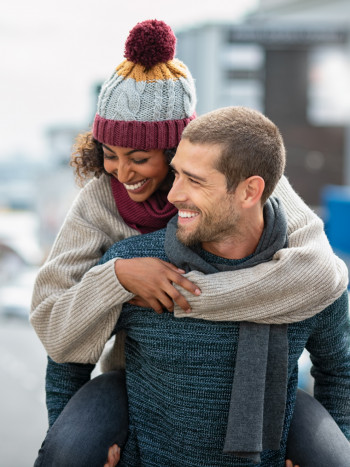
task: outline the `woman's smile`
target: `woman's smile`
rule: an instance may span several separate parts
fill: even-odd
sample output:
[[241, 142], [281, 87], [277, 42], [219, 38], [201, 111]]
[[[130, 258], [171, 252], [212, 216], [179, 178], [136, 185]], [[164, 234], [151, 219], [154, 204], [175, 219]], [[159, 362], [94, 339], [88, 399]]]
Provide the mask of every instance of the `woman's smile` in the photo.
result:
[[129, 191], [133, 191], [134, 193], [138, 193], [142, 191], [150, 181], [152, 179], [147, 178], [133, 184], [127, 184], [125, 183], [123, 184], [125, 188]]

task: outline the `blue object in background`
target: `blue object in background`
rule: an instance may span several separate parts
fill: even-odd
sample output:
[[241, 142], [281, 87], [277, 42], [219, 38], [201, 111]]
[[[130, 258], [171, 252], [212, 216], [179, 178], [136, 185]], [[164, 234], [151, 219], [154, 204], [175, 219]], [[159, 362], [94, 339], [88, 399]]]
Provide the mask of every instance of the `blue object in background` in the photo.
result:
[[334, 250], [344, 254], [350, 256], [350, 186], [345, 186], [327, 185], [322, 192], [322, 201], [325, 212], [324, 211], [325, 230], [330, 243]]
[[[322, 201], [324, 212], [325, 231], [329, 241], [334, 251], [346, 264], [350, 271], [350, 186], [326, 185], [322, 192]], [[350, 291], [350, 282], [348, 287]]]

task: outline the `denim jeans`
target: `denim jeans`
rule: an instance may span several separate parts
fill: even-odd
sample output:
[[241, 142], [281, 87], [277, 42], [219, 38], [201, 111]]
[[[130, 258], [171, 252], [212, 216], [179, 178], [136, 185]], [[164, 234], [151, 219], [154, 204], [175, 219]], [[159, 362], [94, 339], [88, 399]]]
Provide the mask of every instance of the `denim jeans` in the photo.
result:
[[125, 370], [119, 370], [106, 373], [99, 376], [86, 383], [70, 400], [47, 434], [33, 467], [102, 467], [106, 462], [109, 447], [115, 443], [122, 447], [126, 441], [128, 429], [128, 409], [125, 378]]
[[302, 467], [350, 467], [350, 444], [338, 426], [325, 408], [314, 398], [304, 391], [298, 389], [296, 403], [294, 412], [288, 437], [287, 450], [287, 458], [291, 460]]
[[[93, 379], [82, 387], [71, 399], [48, 433], [39, 452], [34, 467], [102, 467], [106, 461], [109, 447], [115, 443], [122, 447], [126, 440], [128, 428], [127, 399], [125, 384], [125, 372], [121, 370], [103, 374]], [[296, 405], [289, 433], [286, 457], [302, 467], [350, 467], [350, 444], [325, 408], [315, 399], [305, 392], [299, 389], [297, 394]]]

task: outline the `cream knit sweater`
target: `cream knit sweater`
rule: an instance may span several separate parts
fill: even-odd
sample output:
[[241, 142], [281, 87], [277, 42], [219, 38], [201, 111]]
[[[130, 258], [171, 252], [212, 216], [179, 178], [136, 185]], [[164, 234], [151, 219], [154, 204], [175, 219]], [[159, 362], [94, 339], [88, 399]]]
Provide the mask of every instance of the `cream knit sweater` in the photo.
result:
[[[110, 186], [110, 179], [104, 175], [99, 179], [94, 179], [83, 188], [73, 204], [57, 237], [47, 261], [40, 270], [34, 287], [30, 320], [49, 355], [57, 362], [97, 363], [121, 312], [122, 304], [134, 296], [122, 287], [114, 272], [114, 259], [102, 265], [96, 265], [103, 254], [113, 243], [139, 233], [125, 224], [117, 210]], [[273, 193], [283, 201], [288, 218], [289, 247], [276, 253], [272, 261], [247, 269], [209, 275], [193, 272], [185, 275], [198, 285], [203, 293], [198, 297], [181, 290], [191, 304], [192, 311], [189, 316], [176, 305], [174, 312], [176, 317], [190, 316], [194, 318], [225, 321], [253, 321], [263, 323], [289, 323], [303, 320], [321, 311], [338, 298], [347, 287], [348, 273], [346, 266], [332, 251], [323, 229], [323, 223], [305, 204], [293, 190], [284, 176]], [[116, 340], [115, 351], [123, 346], [123, 339]]]

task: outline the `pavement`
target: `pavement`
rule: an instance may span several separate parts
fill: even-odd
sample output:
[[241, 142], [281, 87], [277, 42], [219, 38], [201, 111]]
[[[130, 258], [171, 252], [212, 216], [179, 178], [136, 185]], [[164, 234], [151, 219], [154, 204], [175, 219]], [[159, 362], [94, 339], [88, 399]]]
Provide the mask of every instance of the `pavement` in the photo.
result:
[[35, 333], [26, 319], [20, 318], [5, 318], [0, 316], [0, 454], [0, 467], [32, 467], [47, 429], [47, 420], [45, 402], [44, 379], [46, 364], [46, 358], [45, 351]]

